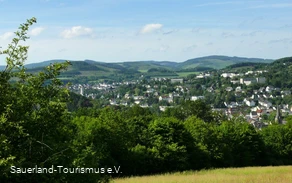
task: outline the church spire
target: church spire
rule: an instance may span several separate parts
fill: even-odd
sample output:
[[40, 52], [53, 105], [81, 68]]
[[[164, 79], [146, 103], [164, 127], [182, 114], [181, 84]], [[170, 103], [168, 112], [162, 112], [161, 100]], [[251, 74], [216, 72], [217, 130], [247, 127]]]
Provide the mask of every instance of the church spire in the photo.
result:
[[275, 122], [279, 124], [282, 124], [282, 118], [280, 110], [280, 106], [278, 104], [277, 109], [277, 110], [275, 118]]

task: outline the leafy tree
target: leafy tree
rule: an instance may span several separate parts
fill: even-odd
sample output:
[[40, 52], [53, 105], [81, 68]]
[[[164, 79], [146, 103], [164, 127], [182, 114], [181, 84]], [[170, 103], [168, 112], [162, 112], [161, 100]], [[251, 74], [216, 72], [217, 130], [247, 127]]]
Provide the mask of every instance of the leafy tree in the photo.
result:
[[67, 175], [27, 174], [9, 174], [10, 166], [22, 167], [33, 167], [36, 165], [40, 167], [49, 167], [62, 164], [69, 165], [71, 156], [70, 155], [71, 150], [70, 145], [72, 135], [72, 130], [70, 122], [70, 117], [66, 109], [66, 104], [69, 98], [69, 93], [67, 89], [62, 87], [62, 84], [57, 77], [62, 70], [66, 69], [69, 63], [55, 64], [48, 66], [42, 71], [35, 75], [27, 73], [23, 63], [27, 58], [28, 46], [24, 46], [20, 45], [21, 41], [25, 41], [28, 39], [27, 32], [30, 26], [36, 23], [36, 18], [31, 18], [25, 23], [20, 25], [19, 29], [15, 34], [16, 36], [9, 45], [7, 49], [0, 53], [6, 55], [6, 61], [7, 65], [4, 71], [0, 71], [0, 137], [1, 141], [0, 148], [0, 163], [1, 175], [0, 179], [5, 182], [34, 182], [42, 180], [41, 182], [62, 180]]
[[284, 125], [275, 124], [263, 129], [260, 133], [263, 138], [265, 145], [265, 152], [267, 153], [268, 159], [269, 160], [266, 160], [269, 165], [287, 165], [292, 163], [291, 159], [292, 155], [292, 144], [291, 146], [292, 139], [292, 124], [290, 120], [288, 118], [288, 124]]
[[192, 139], [191, 135], [186, 131], [182, 122], [172, 117], [165, 118], [164, 117], [158, 118], [152, 121], [149, 126], [149, 139], [151, 152], [152, 152], [156, 161], [153, 167], [154, 172], [169, 171], [174, 171], [185, 170], [190, 168], [189, 159], [190, 161], [190, 152], [192, 151], [193, 147], [191, 143]]
[[260, 136], [257, 132], [254, 127], [249, 124], [245, 122], [235, 121], [226, 121], [221, 124], [218, 128], [219, 132], [219, 136], [220, 148], [223, 154], [224, 158], [224, 162], [222, 162], [222, 166], [233, 166], [237, 167], [258, 165], [261, 163], [264, 144]]
[[178, 106], [173, 108], [169, 108], [165, 111], [164, 115], [168, 116], [172, 116], [177, 118], [181, 120], [185, 120], [186, 119], [190, 116], [196, 116], [201, 119], [207, 122], [211, 122], [213, 119], [211, 108], [210, 106], [206, 104], [203, 100], [198, 100], [194, 101], [186, 100], [188, 101], [184, 101]]
[[198, 149], [195, 156], [192, 156], [192, 160], [193, 164], [192, 167], [196, 169], [201, 168], [206, 168], [215, 166], [218, 164], [217, 161], [222, 161], [223, 157], [222, 152], [219, 152], [218, 150], [220, 146], [219, 141], [217, 137], [217, 133], [216, 129], [214, 125], [210, 123], [207, 123], [200, 119], [195, 116], [190, 116], [184, 123], [185, 127], [190, 134], [192, 135], [193, 141], [194, 146], [198, 148]]

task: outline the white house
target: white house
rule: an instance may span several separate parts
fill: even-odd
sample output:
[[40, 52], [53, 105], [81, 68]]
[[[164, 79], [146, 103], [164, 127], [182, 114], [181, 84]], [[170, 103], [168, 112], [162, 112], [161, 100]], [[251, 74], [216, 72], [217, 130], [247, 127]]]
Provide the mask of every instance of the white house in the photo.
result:
[[281, 97], [283, 98], [287, 95], [291, 95], [291, 91], [287, 90], [283, 91], [281, 91], [281, 95], [282, 93]]
[[259, 100], [259, 104], [267, 108], [270, 108], [272, 105], [272, 103], [266, 100]]
[[222, 73], [221, 76], [225, 78], [230, 77], [231, 78], [237, 75], [234, 73]]
[[267, 86], [265, 90], [266, 90], [266, 92], [270, 93], [271, 92], [275, 89], [274, 88], [273, 86]]
[[115, 99], [111, 99], [113, 100], [109, 100], [111, 106], [112, 105], [117, 105], [117, 103]]
[[249, 85], [253, 83], [256, 83], [256, 79], [252, 78], [241, 78], [240, 81], [241, 84]]
[[230, 82], [234, 84], [240, 83], [240, 81], [238, 80], [231, 80]]
[[246, 99], [245, 97], [244, 101], [246, 105], [250, 107], [254, 107], [255, 106], [255, 102], [253, 100], [249, 99]]
[[228, 92], [232, 91], [234, 89], [231, 87], [227, 87], [225, 90]]
[[171, 83], [183, 83], [183, 79], [171, 79]]
[[164, 111], [168, 108], [172, 108], [174, 106], [159, 106], [160, 111]]
[[204, 96], [192, 96], [191, 99], [193, 101], [195, 101], [199, 99], [204, 99]]
[[254, 71], [249, 71], [245, 73], [245, 75], [252, 74], [254, 74]]
[[240, 86], [239, 86], [237, 87], [236, 87], [235, 91], [238, 92], [242, 92], [242, 90]]
[[266, 82], [266, 78], [264, 77], [260, 77], [256, 78], [257, 83], [258, 83], [262, 84]]

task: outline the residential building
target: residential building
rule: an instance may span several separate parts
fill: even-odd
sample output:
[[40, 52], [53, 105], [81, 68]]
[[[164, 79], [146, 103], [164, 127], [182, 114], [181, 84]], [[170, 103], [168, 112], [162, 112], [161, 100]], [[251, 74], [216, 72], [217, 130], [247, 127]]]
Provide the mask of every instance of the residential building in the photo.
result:
[[183, 79], [171, 79], [171, 83], [183, 83]]
[[264, 77], [259, 77], [257, 78], [256, 79], [257, 83], [263, 84], [266, 83], [266, 78]]
[[249, 84], [256, 83], [257, 82], [255, 78], [241, 78], [240, 80], [240, 84], [251, 85]]
[[204, 99], [204, 96], [192, 96], [191, 99], [193, 101], [195, 101], [199, 99]]

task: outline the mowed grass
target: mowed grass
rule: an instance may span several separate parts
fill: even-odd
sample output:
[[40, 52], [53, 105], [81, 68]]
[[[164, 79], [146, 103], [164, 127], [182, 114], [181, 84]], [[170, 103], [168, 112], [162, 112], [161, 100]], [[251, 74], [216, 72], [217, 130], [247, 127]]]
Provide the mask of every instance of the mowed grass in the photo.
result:
[[148, 69], [142, 69], [138, 70], [139, 72], [143, 73], [147, 73]]
[[178, 77], [186, 77], [191, 74], [198, 74], [201, 72], [178, 72], [176, 73], [180, 76]]
[[216, 169], [212, 170], [192, 171], [178, 173], [159, 175], [138, 177], [122, 178], [115, 179], [111, 182], [118, 183], [178, 183], [292, 183], [292, 166], [280, 166], [278, 167], [256, 167], [236, 168]]

